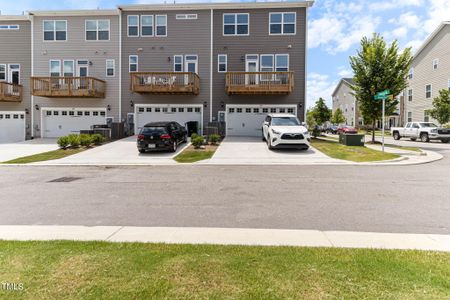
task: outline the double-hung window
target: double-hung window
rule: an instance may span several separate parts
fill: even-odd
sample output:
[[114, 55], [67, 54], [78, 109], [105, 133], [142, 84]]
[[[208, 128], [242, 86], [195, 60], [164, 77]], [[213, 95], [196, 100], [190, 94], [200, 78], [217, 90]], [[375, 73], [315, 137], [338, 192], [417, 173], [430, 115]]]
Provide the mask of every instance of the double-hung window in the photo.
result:
[[63, 76], [66, 77], [73, 77], [74, 75], [74, 69], [75, 71], [74, 64], [74, 60], [64, 60], [63, 63]]
[[167, 36], [167, 15], [156, 15], [155, 18], [156, 22], [156, 27], [155, 36]]
[[439, 59], [434, 59], [433, 62], [433, 70], [434, 70], [438, 69], [439, 61]]
[[[260, 71], [263, 72], [273, 72], [274, 70], [274, 55], [270, 54], [264, 54], [260, 55]], [[262, 81], [273, 80], [273, 74], [262, 74], [261, 73], [260, 78]]]
[[109, 77], [114, 77], [115, 75], [115, 60], [113, 59], [107, 59], [106, 62], [106, 76]]
[[227, 55], [225, 54], [219, 54], [218, 57], [218, 72], [227, 72]]
[[59, 60], [50, 60], [50, 76], [53, 77], [60, 77], [61, 75], [61, 61]]
[[85, 23], [86, 40], [93, 41], [105, 40], [109, 40], [110, 32], [110, 20], [86, 20]]
[[247, 13], [240, 13], [236, 14], [223, 14], [223, 35], [249, 35], [249, 14]]
[[153, 36], [154, 34], [154, 29], [153, 31], [154, 25], [153, 15], [142, 15], [141, 18], [141, 36], [145, 37], [146, 36]]
[[175, 55], [174, 58], [174, 72], [182, 72], [183, 70], [183, 55]]
[[450, 78], [448, 81], [448, 89], [450, 92]]
[[128, 37], [138, 37], [139, 35], [139, 16], [137, 15], [129, 15], [127, 18], [128, 33]]
[[275, 57], [275, 71], [278, 72], [285, 72], [289, 71], [289, 55], [287, 54], [276, 54]]
[[407, 97], [408, 95], [408, 101], [410, 101], [410, 103], [413, 99], [413, 91], [414, 90], [410, 89], [408, 91]]
[[426, 85], [426, 92], [425, 90], [426, 94], [426, 98], [428, 99], [432, 97], [432, 85], [430, 84], [428, 85]]
[[6, 64], [0, 64], [0, 81], [5, 81], [6, 79]]
[[63, 20], [45, 20], [44, 22], [43, 20], [44, 34], [44, 41], [66, 41], [67, 39], [67, 21]]
[[283, 13], [269, 13], [269, 29], [270, 35], [296, 35], [296, 12], [285, 12]]
[[409, 71], [408, 75], [408, 79], [413, 79], [414, 72], [414, 68], [410, 68]]
[[129, 72], [137, 72], [138, 70], [138, 56], [136, 55], [130, 55], [129, 58]]
[[429, 113], [426, 109], [424, 112], [424, 122], [429, 122]]

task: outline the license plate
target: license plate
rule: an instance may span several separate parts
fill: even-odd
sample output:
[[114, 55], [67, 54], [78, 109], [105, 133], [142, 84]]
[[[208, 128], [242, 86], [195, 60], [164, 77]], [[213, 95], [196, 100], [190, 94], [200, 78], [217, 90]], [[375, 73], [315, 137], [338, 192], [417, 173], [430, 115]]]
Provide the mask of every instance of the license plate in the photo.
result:
[[148, 144], [148, 148], [156, 148], [156, 145], [154, 144]]

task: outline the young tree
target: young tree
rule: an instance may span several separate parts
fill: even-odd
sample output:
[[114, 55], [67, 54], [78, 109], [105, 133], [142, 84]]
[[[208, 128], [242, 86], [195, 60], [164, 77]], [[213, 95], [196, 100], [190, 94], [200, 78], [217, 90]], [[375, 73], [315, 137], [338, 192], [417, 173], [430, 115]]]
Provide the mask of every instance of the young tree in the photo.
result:
[[339, 108], [337, 108], [333, 114], [331, 118], [331, 123], [336, 124], [341, 124], [347, 121], [344, 115], [342, 110]]
[[317, 126], [317, 123], [314, 117], [314, 115], [313, 110], [308, 110], [306, 116], [306, 123], [308, 127], [308, 129], [312, 130], [313, 129]]
[[[372, 38], [364, 37], [361, 41], [361, 47], [355, 56], [350, 57], [350, 64], [354, 73], [353, 79], [355, 83], [352, 87], [355, 93], [362, 116], [375, 127], [376, 121], [382, 118], [382, 102], [374, 99], [376, 93], [389, 89], [392, 95], [396, 96], [407, 87], [407, 81], [406, 79], [412, 59], [411, 52], [411, 48], [407, 48], [401, 54], [396, 40], [389, 47], [383, 38], [378, 34], [374, 34]], [[397, 99], [386, 99], [385, 115], [391, 115], [395, 110], [398, 104]], [[375, 142], [375, 133], [373, 130], [372, 137], [372, 141]]]
[[443, 89], [439, 91], [439, 96], [433, 99], [433, 109], [429, 110], [428, 111], [431, 117], [438, 121], [441, 125], [443, 125], [449, 122], [450, 122], [450, 91], [445, 89]]
[[318, 125], [322, 125], [326, 122], [330, 120], [331, 116], [331, 111], [327, 106], [324, 99], [323, 98], [319, 98], [319, 99], [316, 103], [314, 109], [312, 110], [314, 118]]

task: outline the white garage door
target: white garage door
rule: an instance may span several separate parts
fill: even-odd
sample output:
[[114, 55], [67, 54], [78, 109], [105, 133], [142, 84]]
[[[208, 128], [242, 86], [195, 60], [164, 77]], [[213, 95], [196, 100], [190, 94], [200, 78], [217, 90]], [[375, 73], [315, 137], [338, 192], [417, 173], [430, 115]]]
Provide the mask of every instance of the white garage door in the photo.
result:
[[282, 106], [276, 105], [227, 105], [226, 119], [227, 135], [232, 136], [261, 136], [262, 132], [262, 125], [265, 118], [269, 113], [288, 113], [296, 115], [296, 105], [290, 105]]
[[95, 109], [91, 108], [42, 108], [42, 137], [53, 138], [64, 136], [69, 134], [78, 133], [82, 130], [90, 130], [92, 125], [106, 124], [106, 109], [100, 108]]
[[193, 121], [197, 121], [199, 124], [199, 129], [201, 133], [202, 127], [203, 114], [201, 105], [174, 105], [176, 104], [168, 106], [166, 105], [136, 105], [135, 110], [135, 132], [138, 133], [142, 127], [146, 124], [151, 122], [168, 121], [174, 121], [184, 126], [188, 122]]
[[9, 111], [0, 112], [0, 143], [10, 143], [24, 141], [25, 139], [25, 112]]

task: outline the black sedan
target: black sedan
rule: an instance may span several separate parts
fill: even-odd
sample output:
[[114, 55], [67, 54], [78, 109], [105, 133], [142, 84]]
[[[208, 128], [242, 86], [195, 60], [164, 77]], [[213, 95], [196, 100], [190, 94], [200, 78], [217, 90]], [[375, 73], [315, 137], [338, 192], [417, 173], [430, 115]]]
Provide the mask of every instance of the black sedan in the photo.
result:
[[172, 152], [176, 152], [178, 145], [182, 143], [187, 142], [187, 131], [183, 126], [176, 122], [153, 122], [145, 125], [141, 130], [137, 138], [137, 147], [140, 153], [144, 153], [149, 150], [167, 150]]

